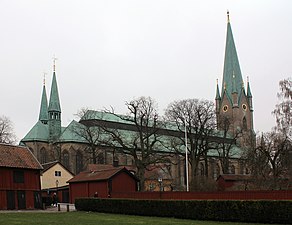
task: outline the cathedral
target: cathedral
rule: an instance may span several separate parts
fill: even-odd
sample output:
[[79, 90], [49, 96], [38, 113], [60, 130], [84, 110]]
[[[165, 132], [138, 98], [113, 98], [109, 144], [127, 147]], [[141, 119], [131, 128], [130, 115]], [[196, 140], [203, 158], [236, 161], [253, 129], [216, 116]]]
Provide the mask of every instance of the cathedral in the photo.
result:
[[[130, 166], [134, 166], [131, 158], [126, 155], [118, 154], [114, 155], [113, 149], [102, 147], [99, 149], [96, 162], [92, 162], [84, 150], [88, 143], [81, 137], [75, 134], [72, 129], [81, 123], [73, 120], [67, 127], [61, 127], [61, 106], [58, 91], [56, 70], [54, 62], [52, 82], [49, 101], [47, 100], [46, 87], [44, 82], [42, 92], [40, 109], [38, 121], [36, 123], [21, 141], [21, 144], [26, 145], [33, 153], [40, 162], [42, 164], [56, 160], [58, 160], [68, 169], [75, 174], [87, 169], [89, 164], [113, 164], [115, 157], [118, 158], [119, 165]], [[238, 143], [237, 147], [238, 152], [242, 152], [247, 147], [252, 145], [252, 141], [255, 136], [253, 126], [253, 110], [251, 88], [248, 80], [245, 88], [242, 76], [228, 13], [226, 43], [222, 85], [220, 91], [218, 81], [215, 100], [215, 105], [217, 125], [217, 129], [223, 136], [225, 132], [234, 137], [238, 135]], [[170, 182], [182, 186], [186, 184], [186, 171], [183, 156], [173, 156], [173, 162], [170, 169]], [[242, 162], [241, 154], [236, 154], [230, 161], [229, 172], [233, 174], [246, 174], [247, 171]], [[219, 155], [213, 155], [209, 157], [208, 166], [210, 166], [209, 173], [211, 178], [215, 179], [224, 172], [223, 168], [217, 163]], [[106, 115], [103, 120], [110, 123], [121, 123], [116, 118]], [[93, 111], [92, 113], [96, 116], [104, 112]], [[204, 167], [203, 162], [199, 166]]]

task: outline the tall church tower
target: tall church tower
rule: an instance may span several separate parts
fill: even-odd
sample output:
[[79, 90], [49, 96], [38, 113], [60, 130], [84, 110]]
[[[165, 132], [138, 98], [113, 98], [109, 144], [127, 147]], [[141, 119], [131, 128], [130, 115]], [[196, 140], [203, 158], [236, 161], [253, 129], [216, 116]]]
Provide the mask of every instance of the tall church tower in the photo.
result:
[[47, 124], [48, 122], [48, 108], [47, 97], [45, 83], [45, 77], [44, 79], [43, 88], [41, 102], [39, 117], [39, 122], [40, 120], [43, 124]]
[[52, 142], [56, 140], [60, 137], [61, 131], [61, 110], [59, 98], [57, 83], [56, 78], [56, 69], [55, 71], [56, 65], [56, 59], [54, 58], [53, 72], [53, 76], [51, 88], [49, 104], [48, 111], [48, 115], [49, 135], [49, 141]]
[[254, 137], [253, 118], [253, 111], [252, 96], [249, 81], [247, 81], [247, 90], [245, 91], [244, 83], [242, 77], [241, 71], [236, 49], [231, 27], [229, 16], [229, 12], [227, 12], [227, 31], [225, 53], [222, 87], [221, 88], [221, 94], [220, 94], [218, 82], [217, 82], [216, 99], [215, 97], [216, 105], [217, 128], [220, 130], [225, 130], [234, 136], [240, 137], [240, 142], [241, 146], [253, 144], [245, 142], [247, 137], [251, 141]]

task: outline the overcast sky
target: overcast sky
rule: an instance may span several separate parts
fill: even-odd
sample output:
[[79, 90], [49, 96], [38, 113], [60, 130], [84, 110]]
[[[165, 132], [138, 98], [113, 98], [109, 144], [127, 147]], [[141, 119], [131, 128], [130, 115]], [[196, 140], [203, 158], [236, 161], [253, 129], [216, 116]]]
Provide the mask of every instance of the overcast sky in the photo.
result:
[[254, 102], [254, 125], [256, 131], [269, 131], [275, 123], [271, 113], [277, 101], [278, 81], [292, 76], [292, 0], [224, 0], [206, 0], [202, 1], [188, 0], [103, 0], [18, 0], [0, 0], [0, 67], [1, 81], [0, 96], [1, 106], [0, 115], [8, 116], [13, 122], [16, 134], [20, 140], [32, 127], [38, 119], [44, 72], [46, 72], [46, 84], [48, 99], [52, 77], [52, 59], [55, 53], [57, 59], [57, 79], [62, 110], [62, 125], [67, 126], [79, 108], [86, 107], [97, 109], [113, 106], [117, 113], [126, 113], [125, 101], [142, 96], [150, 96], [157, 101], [161, 114], [170, 102], [181, 99], [194, 98], [214, 100], [217, 79], [222, 82], [226, 29], [226, 11], [230, 10], [230, 19], [244, 81], [249, 76]]

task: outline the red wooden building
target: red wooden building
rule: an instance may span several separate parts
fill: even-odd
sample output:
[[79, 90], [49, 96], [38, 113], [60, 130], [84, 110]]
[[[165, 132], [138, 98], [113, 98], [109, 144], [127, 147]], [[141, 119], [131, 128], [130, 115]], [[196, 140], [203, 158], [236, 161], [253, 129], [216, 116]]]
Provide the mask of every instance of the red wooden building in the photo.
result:
[[235, 190], [247, 190], [248, 186], [251, 181], [251, 177], [248, 175], [241, 175], [230, 174], [226, 175], [220, 175], [217, 180], [218, 190], [222, 191]]
[[82, 172], [75, 176], [75, 177], [68, 181], [70, 189], [70, 202], [74, 203], [75, 199], [81, 197], [94, 197], [96, 192], [99, 198], [105, 198], [110, 197], [112, 193], [117, 192], [121, 193], [122, 192], [133, 192], [137, 191], [137, 184], [138, 180], [130, 171], [123, 167], [115, 167], [109, 169], [105, 168], [104, 170]]
[[9, 209], [33, 209], [42, 207], [41, 200], [41, 195], [40, 172], [42, 168], [40, 164], [28, 148], [19, 146], [15, 146], [3, 144], [0, 144], [0, 209], [4, 210]]

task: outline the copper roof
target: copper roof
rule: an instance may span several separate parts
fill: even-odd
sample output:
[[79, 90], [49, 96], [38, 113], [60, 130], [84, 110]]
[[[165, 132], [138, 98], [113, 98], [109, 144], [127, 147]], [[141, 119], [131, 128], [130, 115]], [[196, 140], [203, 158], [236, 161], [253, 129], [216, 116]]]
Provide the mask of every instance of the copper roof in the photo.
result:
[[36, 169], [40, 170], [43, 169], [39, 162], [38, 161], [28, 148], [19, 146], [16, 146], [4, 144], [0, 144], [0, 156], [1, 154], [0, 161], [0, 167], [22, 168], [25, 169]]
[[138, 180], [134, 175], [125, 168], [123, 167], [116, 167], [116, 168], [100, 170], [98, 171], [88, 171], [82, 172], [78, 174], [67, 182], [70, 183], [78, 182], [91, 181], [100, 181], [107, 180], [111, 178], [117, 174], [123, 171], [127, 173], [132, 177], [137, 180]]

